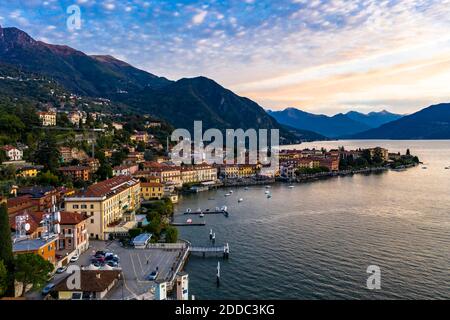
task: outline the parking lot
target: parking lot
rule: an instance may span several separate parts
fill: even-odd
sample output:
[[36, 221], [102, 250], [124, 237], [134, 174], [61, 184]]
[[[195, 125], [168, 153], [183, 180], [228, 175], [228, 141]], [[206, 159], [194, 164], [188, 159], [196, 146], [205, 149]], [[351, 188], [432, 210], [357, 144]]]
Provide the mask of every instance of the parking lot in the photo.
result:
[[[154, 281], [149, 281], [145, 278], [153, 271], [158, 270], [158, 280], [168, 280], [172, 275], [174, 268], [180, 257], [181, 250], [155, 249], [144, 249], [124, 248], [117, 242], [91, 241], [89, 249], [79, 257], [79, 261], [72, 263], [84, 267], [89, 266], [91, 257], [98, 251], [107, 251], [116, 254], [120, 259], [120, 266], [122, 269], [124, 281], [120, 281], [118, 285], [108, 294], [107, 298], [120, 300], [138, 296], [148, 292], [154, 285]], [[62, 278], [65, 274], [55, 276], [55, 281]]]

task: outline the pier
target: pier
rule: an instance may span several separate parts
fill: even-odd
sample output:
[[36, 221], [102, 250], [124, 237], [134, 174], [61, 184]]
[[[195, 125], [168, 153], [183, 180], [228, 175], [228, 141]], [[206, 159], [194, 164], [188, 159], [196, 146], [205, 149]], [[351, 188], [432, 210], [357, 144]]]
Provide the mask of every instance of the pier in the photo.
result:
[[226, 245], [222, 246], [199, 246], [197, 247], [193, 246], [189, 246], [188, 249], [190, 253], [199, 253], [203, 255], [203, 257], [206, 257], [206, 254], [223, 254], [224, 259], [228, 259], [230, 251], [228, 243]]
[[202, 221], [204, 222], [194, 222], [190, 223], [184, 222], [171, 222], [170, 225], [173, 226], [205, 226], [206, 224], [206, 222]]

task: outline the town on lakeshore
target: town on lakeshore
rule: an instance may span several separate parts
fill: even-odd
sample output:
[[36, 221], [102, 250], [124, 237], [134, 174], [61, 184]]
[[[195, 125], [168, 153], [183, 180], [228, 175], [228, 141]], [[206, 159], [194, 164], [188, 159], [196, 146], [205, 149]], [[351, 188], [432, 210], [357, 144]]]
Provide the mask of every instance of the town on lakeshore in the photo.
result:
[[[177, 165], [171, 161], [172, 144], [168, 138], [171, 129], [169, 125], [145, 115], [139, 116], [97, 112], [87, 112], [77, 108], [78, 96], [69, 96], [67, 107], [56, 109], [47, 105], [29, 115], [30, 123], [24, 125], [19, 118], [9, 125], [16, 127], [16, 132], [8, 137], [2, 137], [3, 144], [0, 148], [1, 169], [0, 173], [2, 254], [2, 268], [14, 267], [9, 273], [13, 275], [12, 280], [2, 293], [7, 296], [31, 299], [92, 299], [185, 300], [194, 298], [189, 291], [189, 275], [182, 270], [190, 254], [222, 256], [226, 259], [231, 252], [227, 243], [215, 244], [213, 233], [211, 247], [197, 247], [186, 239], [179, 239], [177, 226], [195, 226], [190, 218], [184, 223], [174, 223], [174, 206], [183, 194], [203, 192], [215, 188], [234, 186], [266, 185], [277, 182], [290, 184], [350, 174], [384, 170], [404, 170], [419, 163], [419, 159], [405, 149], [405, 154], [393, 153], [382, 147], [353, 150], [338, 149], [328, 150], [280, 148], [278, 169], [269, 171], [266, 164], [209, 163]], [[228, 215], [227, 208], [217, 208], [212, 211], [188, 212], [184, 214], [203, 214], [219, 213]], [[73, 276], [78, 276], [78, 285], [72, 285]], [[26, 133], [26, 125], [36, 134], [30, 135]]]

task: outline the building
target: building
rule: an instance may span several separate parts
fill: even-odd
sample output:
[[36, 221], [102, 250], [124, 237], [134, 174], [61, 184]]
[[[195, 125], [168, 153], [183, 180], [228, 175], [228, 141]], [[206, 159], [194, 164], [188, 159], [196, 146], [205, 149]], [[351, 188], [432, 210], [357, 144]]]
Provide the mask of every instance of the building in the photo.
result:
[[377, 148], [372, 148], [368, 149], [372, 158], [378, 154], [380, 155], [382, 160], [384, 161], [388, 161], [389, 159], [389, 151], [386, 149], [379, 147], [375, 147]]
[[150, 200], [159, 199], [163, 198], [164, 194], [164, 185], [160, 183], [150, 182], [141, 182], [141, 198], [147, 201]]
[[107, 240], [108, 227], [122, 221], [123, 217], [126, 212], [136, 210], [140, 205], [140, 182], [129, 176], [122, 175], [95, 184], [80, 192], [72, 196], [66, 197], [65, 202], [65, 207], [67, 211], [71, 211], [88, 215], [88, 231], [91, 238], [103, 240]]
[[56, 113], [54, 112], [47, 112], [43, 111], [45, 112], [38, 112], [39, 120], [40, 118], [42, 126], [56, 126]]
[[79, 126], [81, 118], [81, 116], [79, 112], [70, 112], [67, 117], [68, 117], [68, 120], [75, 126]]
[[[29, 187], [22, 187], [17, 190], [17, 198], [24, 196], [29, 196], [29, 201], [36, 207], [36, 211], [50, 212], [54, 204], [59, 208], [60, 208], [65, 194], [68, 190], [63, 187], [56, 189], [50, 186], [33, 186]], [[13, 198], [9, 200], [14, 202]], [[21, 198], [21, 199], [25, 200], [25, 197]]]
[[64, 147], [60, 147], [59, 149], [62, 159], [63, 162], [68, 163], [72, 161], [73, 160], [84, 161], [88, 159], [89, 158], [85, 151], [84, 150], [80, 150], [76, 148]]
[[189, 290], [188, 292], [189, 286], [189, 278], [188, 274], [184, 272], [181, 272], [177, 274], [176, 281], [176, 300], [189, 300]]
[[43, 169], [43, 166], [32, 166], [26, 165], [28, 166], [24, 166], [18, 169], [16, 175], [25, 178], [32, 178], [36, 177], [39, 172]]
[[42, 238], [34, 239], [26, 239], [13, 242], [13, 254], [24, 254], [28, 253], [37, 254], [54, 265], [56, 265], [56, 255], [57, 243], [58, 237], [57, 236], [47, 239]]
[[142, 163], [145, 161], [144, 158], [144, 152], [130, 152], [127, 157], [122, 163], [122, 165], [133, 165], [137, 164]]
[[83, 165], [90, 167], [91, 173], [95, 173], [100, 167], [100, 161], [96, 158], [89, 158], [83, 161]]
[[73, 212], [69, 212], [63, 211], [61, 214], [61, 219], [60, 223], [61, 231], [59, 235], [58, 243], [58, 254], [62, 251], [71, 252], [75, 252], [79, 255], [87, 250], [89, 246], [89, 237], [87, 227], [87, 223], [88, 219], [87, 215], [77, 213]]
[[6, 145], [1, 147], [2, 150], [5, 151], [6, 155], [10, 161], [18, 161], [22, 160], [23, 156], [23, 151], [13, 146], [9, 145]]
[[56, 285], [53, 290], [57, 293], [59, 300], [103, 300], [107, 294], [119, 281], [121, 272], [120, 270], [81, 270], [80, 275], [79, 288], [74, 288], [67, 286], [70, 281], [66, 281], [70, 275]]
[[161, 122], [153, 121], [147, 121], [145, 124], [145, 128], [147, 129], [156, 128], [160, 128], [161, 126]]
[[38, 209], [38, 204], [34, 201], [33, 200], [31, 195], [22, 195], [24, 196], [20, 196], [12, 198], [7, 199], [7, 203], [8, 213], [9, 215], [13, 215], [17, 213], [22, 212], [26, 210], [30, 212], [37, 211]]
[[90, 167], [86, 166], [70, 166], [66, 167], [61, 167], [57, 170], [62, 173], [64, 176], [72, 178], [73, 181], [89, 181], [91, 176], [91, 171]]
[[131, 141], [139, 142], [148, 143], [150, 136], [147, 132], [143, 131], [138, 131], [140, 132], [135, 132], [134, 134], [130, 136]]
[[115, 130], [123, 130], [123, 125], [122, 123], [114, 122], [113, 121], [112, 125]]
[[173, 185], [177, 187], [181, 187], [183, 183], [181, 179], [181, 167], [177, 166], [173, 166], [155, 162], [145, 162], [143, 165], [144, 169], [143, 172], [141, 171], [136, 172], [137, 175], [142, 175], [147, 177], [151, 177], [158, 178], [162, 184], [169, 184]]
[[139, 166], [137, 165], [123, 165], [121, 166], [117, 166], [113, 168], [113, 174], [114, 176], [123, 175], [128, 175], [130, 176], [137, 172], [139, 170]]

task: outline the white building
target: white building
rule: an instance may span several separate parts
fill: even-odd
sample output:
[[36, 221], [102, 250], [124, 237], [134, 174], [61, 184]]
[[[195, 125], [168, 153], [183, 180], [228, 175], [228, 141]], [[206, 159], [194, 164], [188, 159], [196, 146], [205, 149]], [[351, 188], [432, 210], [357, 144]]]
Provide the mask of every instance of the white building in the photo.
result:
[[4, 150], [9, 160], [14, 161], [18, 161], [22, 160], [23, 156], [23, 151], [15, 147], [9, 145], [5, 145], [0, 149]]

